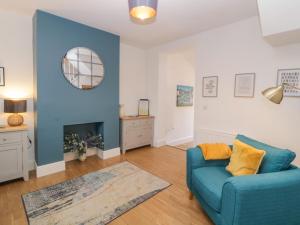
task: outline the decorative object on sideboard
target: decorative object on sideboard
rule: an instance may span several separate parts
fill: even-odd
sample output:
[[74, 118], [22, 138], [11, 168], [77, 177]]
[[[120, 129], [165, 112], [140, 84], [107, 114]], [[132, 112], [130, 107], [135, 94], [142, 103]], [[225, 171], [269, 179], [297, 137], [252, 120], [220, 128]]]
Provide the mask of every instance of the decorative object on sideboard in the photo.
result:
[[300, 69], [280, 69], [278, 70], [277, 81], [277, 85], [280, 86], [281, 84], [285, 84], [284, 87], [283, 96], [286, 97], [300, 97], [300, 73]]
[[276, 87], [274, 87], [268, 88], [261, 93], [267, 98], [267, 99], [276, 104], [280, 104], [284, 96], [284, 92], [286, 88], [300, 90], [300, 88], [292, 86], [286, 83], [284, 83]]
[[191, 86], [181, 85], [177, 85], [177, 97], [176, 106], [178, 107], [193, 106], [193, 87]]
[[158, 0], [128, 0], [129, 7], [129, 11], [131, 18], [132, 18], [143, 21], [152, 19], [156, 17], [157, 12], [157, 8]]
[[84, 90], [88, 90], [93, 88], [99, 85], [102, 81], [104, 77], [104, 67], [102, 61], [98, 55], [93, 51], [87, 48], [80, 47], [76, 47], [69, 50], [62, 60], [62, 68], [65, 78], [75, 87]]
[[207, 77], [203, 77], [202, 88], [202, 96], [205, 97], [217, 97], [218, 95], [218, 76], [209, 76]]
[[8, 117], [7, 121], [9, 126], [18, 126], [22, 125], [24, 121], [23, 116], [18, 113], [23, 113], [27, 111], [27, 101], [25, 100], [19, 100], [5, 99], [4, 102], [4, 112], [7, 113], [14, 113]]
[[139, 100], [138, 109], [138, 116], [149, 116], [149, 110], [150, 112], [149, 105], [149, 99], [141, 99]]
[[0, 86], [5, 86], [5, 74], [4, 67], [0, 67]]
[[236, 74], [235, 77], [235, 84], [234, 93], [234, 97], [248, 97], [252, 98], [254, 97], [255, 85], [255, 78], [256, 74], [254, 73], [244, 73], [242, 74]]

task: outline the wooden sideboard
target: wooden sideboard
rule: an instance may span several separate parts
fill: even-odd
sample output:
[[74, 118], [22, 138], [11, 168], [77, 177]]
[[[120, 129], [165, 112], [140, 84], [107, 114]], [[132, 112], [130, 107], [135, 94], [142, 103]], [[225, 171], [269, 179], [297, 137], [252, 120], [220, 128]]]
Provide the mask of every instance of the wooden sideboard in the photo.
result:
[[125, 117], [121, 117], [120, 120], [121, 120], [120, 127], [121, 125], [120, 132], [120, 140], [122, 153], [125, 154], [126, 150], [135, 148], [148, 145], [153, 145], [154, 123], [154, 117], [152, 116], [127, 116]]
[[27, 128], [26, 124], [21, 126], [0, 128], [0, 182], [2, 182], [14, 179], [23, 177], [24, 180], [28, 180], [28, 168], [27, 163], [28, 165], [27, 158], [28, 153], [27, 150]]

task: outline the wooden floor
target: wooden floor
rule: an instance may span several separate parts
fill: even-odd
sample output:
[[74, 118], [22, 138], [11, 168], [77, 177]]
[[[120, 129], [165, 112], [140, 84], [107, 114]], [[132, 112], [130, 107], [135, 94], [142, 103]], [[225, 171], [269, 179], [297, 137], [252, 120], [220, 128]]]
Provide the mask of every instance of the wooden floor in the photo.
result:
[[120, 162], [126, 160], [153, 174], [162, 178], [171, 183], [173, 185], [114, 220], [110, 225], [177, 225], [181, 224], [194, 225], [212, 225], [211, 221], [205, 214], [195, 199], [189, 200], [189, 194], [185, 184], [185, 152], [168, 146], [159, 148], [145, 148], [129, 151], [124, 155], [103, 161], [94, 156], [90, 157], [83, 163], [76, 161], [68, 162], [66, 166], [66, 171], [40, 178], [36, 178], [33, 172], [31, 175], [30, 180], [26, 182], [19, 180], [4, 184], [0, 184], [0, 225], [22, 225], [27, 224], [26, 216], [24, 210], [21, 198], [21, 194], [33, 191], [76, 177], [83, 175]]

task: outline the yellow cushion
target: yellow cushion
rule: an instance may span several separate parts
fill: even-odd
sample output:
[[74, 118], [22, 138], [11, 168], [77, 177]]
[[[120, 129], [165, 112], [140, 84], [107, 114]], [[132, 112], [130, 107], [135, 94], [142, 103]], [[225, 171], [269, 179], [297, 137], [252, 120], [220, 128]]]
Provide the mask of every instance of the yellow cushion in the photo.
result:
[[225, 144], [222, 144], [218, 143], [216, 144], [200, 144], [199, 146], [201, 149], [205, 160], [214, 160], [229, 159], [231, 155], [231, 151], [232, 152], [229, 146]]
[[231, 156], [229, 165], [225, 169], [231, 173], [231, 174], [235, 176], [248, 175], [256, 174], [258, 171], [263, 158], [265, 154], [265, 151], [257, 149], [242, 142], [238, 140], [235, 140], [233, 147], [232, 155]]

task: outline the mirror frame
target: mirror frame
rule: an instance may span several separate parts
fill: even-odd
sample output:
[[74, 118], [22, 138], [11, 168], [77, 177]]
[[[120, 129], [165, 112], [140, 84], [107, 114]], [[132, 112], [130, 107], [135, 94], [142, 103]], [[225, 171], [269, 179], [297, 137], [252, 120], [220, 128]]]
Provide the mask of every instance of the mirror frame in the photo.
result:
[[[63, 75], [65, 80], [73, 87], [77, 88], [77, 89], [85, 91], [87, 90], [91, 90], [97, 87], [102, 83], [105, 78], [105, 67], [102, 59], [99, 55], [98, 53], [97, 53], [93, 50], [87, 47], [77, 47], [79, 46], [71, 48], [64, 54], [64, 55], [61, 60], [61, 65], [62, 75]], [[100, 82], [96, 85], [92, 86], [89, 88], [81, 88], [75, 85], [69, 80], [65, 74], [64, 65], [64, 60], [67, 59], [66, 57], [70, 51], [74, 50], [75, 49], [80, 49], [80, 48], [89, 50], [90, 52], [95, 54], [102, 64], [101, 63], [103, 71], [103, 76]], [[95, 76], [96, 75], [91, 75], [91, 77]], [[78, 73], [77, 75], [79, 75]], [[92, 62], [91, 63], [92, 65]]]

